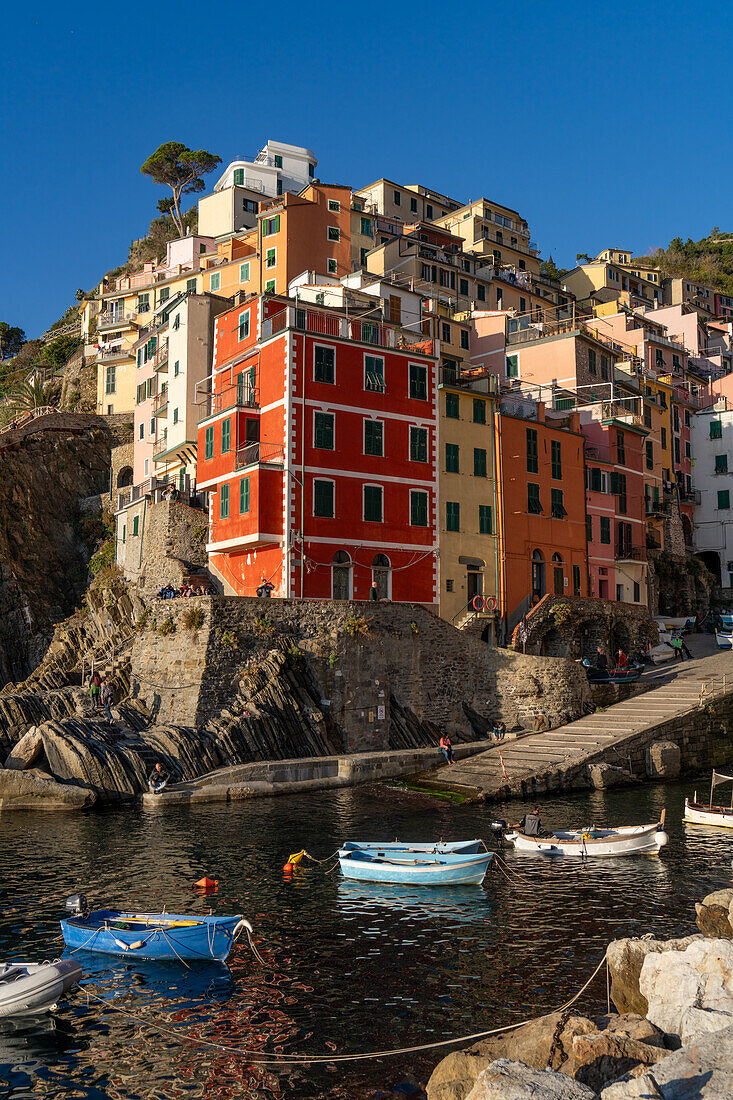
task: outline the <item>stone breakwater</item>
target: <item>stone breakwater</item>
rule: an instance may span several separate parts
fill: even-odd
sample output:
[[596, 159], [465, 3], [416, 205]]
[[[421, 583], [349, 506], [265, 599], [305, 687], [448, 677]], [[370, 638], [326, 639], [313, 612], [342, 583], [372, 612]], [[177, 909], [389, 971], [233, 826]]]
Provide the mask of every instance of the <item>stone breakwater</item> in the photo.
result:
[[466, 1050], [451, 1053], [437, 1065], [427, 1085], [427, 1100], [642, 1100], [689, 1100], [693, 1097], [727, 1100], [733, 1095], [733, 888], [715, 892], [696, 905], [698, 933], [665, 942], [650, 937], [612, 941], [606, 954], [614, 1012], [588, 1016], [574, 1009], [547, 1015], [504, 1034], [491, 1036]]

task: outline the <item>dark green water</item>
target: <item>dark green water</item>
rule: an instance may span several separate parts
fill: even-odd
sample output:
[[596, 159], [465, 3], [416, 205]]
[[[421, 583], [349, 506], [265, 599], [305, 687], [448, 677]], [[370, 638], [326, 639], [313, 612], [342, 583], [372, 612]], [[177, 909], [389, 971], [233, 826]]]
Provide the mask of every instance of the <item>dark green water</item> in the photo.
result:
[[[682, 803], [693, 783], [553, 798], [540, 804], [544, 826], [654, 822], [666, 803], [670, 843], [660, 856], [579, 862], [505, 854], [514, 876], [509, 880], [492, 869], [484, 887], [435, 890], [349, 885], [315, 867], [284, 881], [281, 867], [289, 853], [303, 848], [325, 857], [346, 837], [427, 839], [489, 836], [489, 821], [495, 814], [515, 820], [526, 807], [480, 808], [446, 804], [387, 789], [372, 788], [157, 814], [133, 811], [70, 817], [17, 814], [0, 817], [0, 958], [49, 959], [62, 951], [58, 925], [66, 895], [82, 889], [94, 906], [117, 905], [185, 912], [242, 912], [252, 920], [268, 969], [257, 966], [245, 942], [236, 947], [227, 970], [194, 970], [84, 956], [88, 989], [160, 1026], [232, 1047], [326, 1054], [403, 1047], [476, 1031], [551, 1010], [575, 993], [589, 975], [612, 937], [653, 932], [664, 937], [692, 930], [695, 900], [717, 886], [731, 884], [731, 839], [726, 832], [681, 826]], [[445, 1051], [329, 1067], [262, 1068], [243, 1057], [193, 1046], [139, 1025], [108, 1007], [74, 996], [50, 1019], [0, 1024], [0, 1098], [295, 1097], [367, 1097], [395, 1088], [411, 1074], [424, 1080]], [[203, 874], [220, 880], [219, 892], [206, 900], [196, 895], [191, 884]], [[584, 1002], [591, 1009], [606, 999], [602, 979]]]

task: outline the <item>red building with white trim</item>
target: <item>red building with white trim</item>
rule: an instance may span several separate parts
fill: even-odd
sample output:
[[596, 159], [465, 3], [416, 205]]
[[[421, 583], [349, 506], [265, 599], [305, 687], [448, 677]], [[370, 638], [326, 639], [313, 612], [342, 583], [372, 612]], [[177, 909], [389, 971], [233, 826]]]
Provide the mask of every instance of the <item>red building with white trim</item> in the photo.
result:
[[379, 299], [351, 303], [348, 309], [333, 309], [315, 303], [324, 296], [313, 293], [311, 302], [271, 295], [254, 296], [216, 319], [212, 374], [202, 395], [198, 437], [198, 488], [209, 492], [210, 523], [207, 549], [212, 570], [232, 594], [254, 596], [264, 577], [274, 585], [274, 596], [367, 599], [373, 578], [381, 596], [430, 604], [437, 603], [436, 360], [432, 338], [374, 318], [382, 308]]

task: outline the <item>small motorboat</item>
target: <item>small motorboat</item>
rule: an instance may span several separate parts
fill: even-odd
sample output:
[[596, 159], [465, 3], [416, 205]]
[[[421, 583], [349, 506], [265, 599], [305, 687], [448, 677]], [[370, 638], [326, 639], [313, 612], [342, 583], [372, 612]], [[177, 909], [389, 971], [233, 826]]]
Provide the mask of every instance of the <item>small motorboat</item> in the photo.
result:
[[683, 822], [687, 824], [701, 824], [729, 828], [733, 828], [733, 791], [731, 798], [731, 805], [727, 807], [713, 804], [713, 791], [717, 785], [728, 782], [733, 782], [733, 778], [713, 770], [711, 782], [710, 799], [708, 804], [697, 802], [697, 792], [695, 791], [693, 800], [685, 799]]
[[655, 853], [668, 843], [668, 837], [664, 830], [664, 812], [661, 821], [656, 824], [603, 829], [592, 827], [580, 830], [556, 831], [543, 837], [534, 837], [515, 832], [507, 833], [505, 839], [519, 851], [554, 856], [564, 855], [586, 857], [630, 855]]
[[720, 629], [727, 633], [733, 632], [733, 614], [719, 614], [719, 619]]
[[66, 908], [71, 915], [60, 923], [65, 944], [72, 949], [158, 960], [179, 960], [225, 961], [242, 930], [252, 931], [251, 925], [239, 915], [229, 916], [203, 916], [160, 913], [134, 913], [108, 909], [89, 912], [85, 895], [74, 895], [67, 899]]
[[424, 854], [395, 851], [386, 856], [363, 850], [340, 850], [339, 855], [341, 871], [345, 878], [365, 881], [427, 886], [477, 885], [481, 883], [493, 858], [493, 853], [488, 852], [481, 854], [466, 853]]
[[82, 975], [81, 967], [76, 959], [58, 959], [51, 962], [38, 963], [18, 962], [6, 962], [0, 970], [0, 1017], [5, 1017], [46, 1012], [55, 1008], [57, 1000], [78, 984]]
[[728, 650], [733, 648], [733, 633], [727, 633], [716, 629], [715, 634], [716, 642], [719, 649]]
[[688, 630], [695, 626], [696, 620], [696, 616], [660, 616], [655, 617], [655, 621], [661, 631], [669, 631], [671, 632]]
[[356, 851], [365, 851], [385, 855], [397, 852], [441, 854], [452, 853], [478, 853], [484, 845], [482, 839], [463, 841], [413, 842], [401, 842], [396, 840], [392, 842], [372, 842], [344, 841], [341, 852]]
[[587, 674], [589, 683], [593, 684], [602, 683], [632, 683], [639, 679], [644, 669], [643, 663], [634, 663], [626, 666], [607, 669], [594, 668], [586, 658], [583, 662]]
[[[655, 665], [661, 664], [674, 659], [674, 650], [671, 646], [668, 641], [664, 641], [656, 646], [649, 646], [646, 652], [648, 659]], [[668, 636], [671, 640], [671, 635]]]

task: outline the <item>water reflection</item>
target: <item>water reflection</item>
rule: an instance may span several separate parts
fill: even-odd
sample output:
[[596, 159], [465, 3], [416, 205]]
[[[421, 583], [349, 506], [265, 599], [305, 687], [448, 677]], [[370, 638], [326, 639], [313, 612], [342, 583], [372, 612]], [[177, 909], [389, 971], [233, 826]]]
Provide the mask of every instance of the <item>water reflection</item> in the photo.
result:
[[338, 885], [338, 899], [339, 909], [347, 919], [356, 913], [365, 915], [377, 910], [386, 910], [398, 917], [418, 917], [429, 921], [433, 919], [452, 922], [471, 922], [490, 919], [491, 911], [489, 894], [484, 886], [429, 887], [404, 886], [389, 884], [343, 881]]

